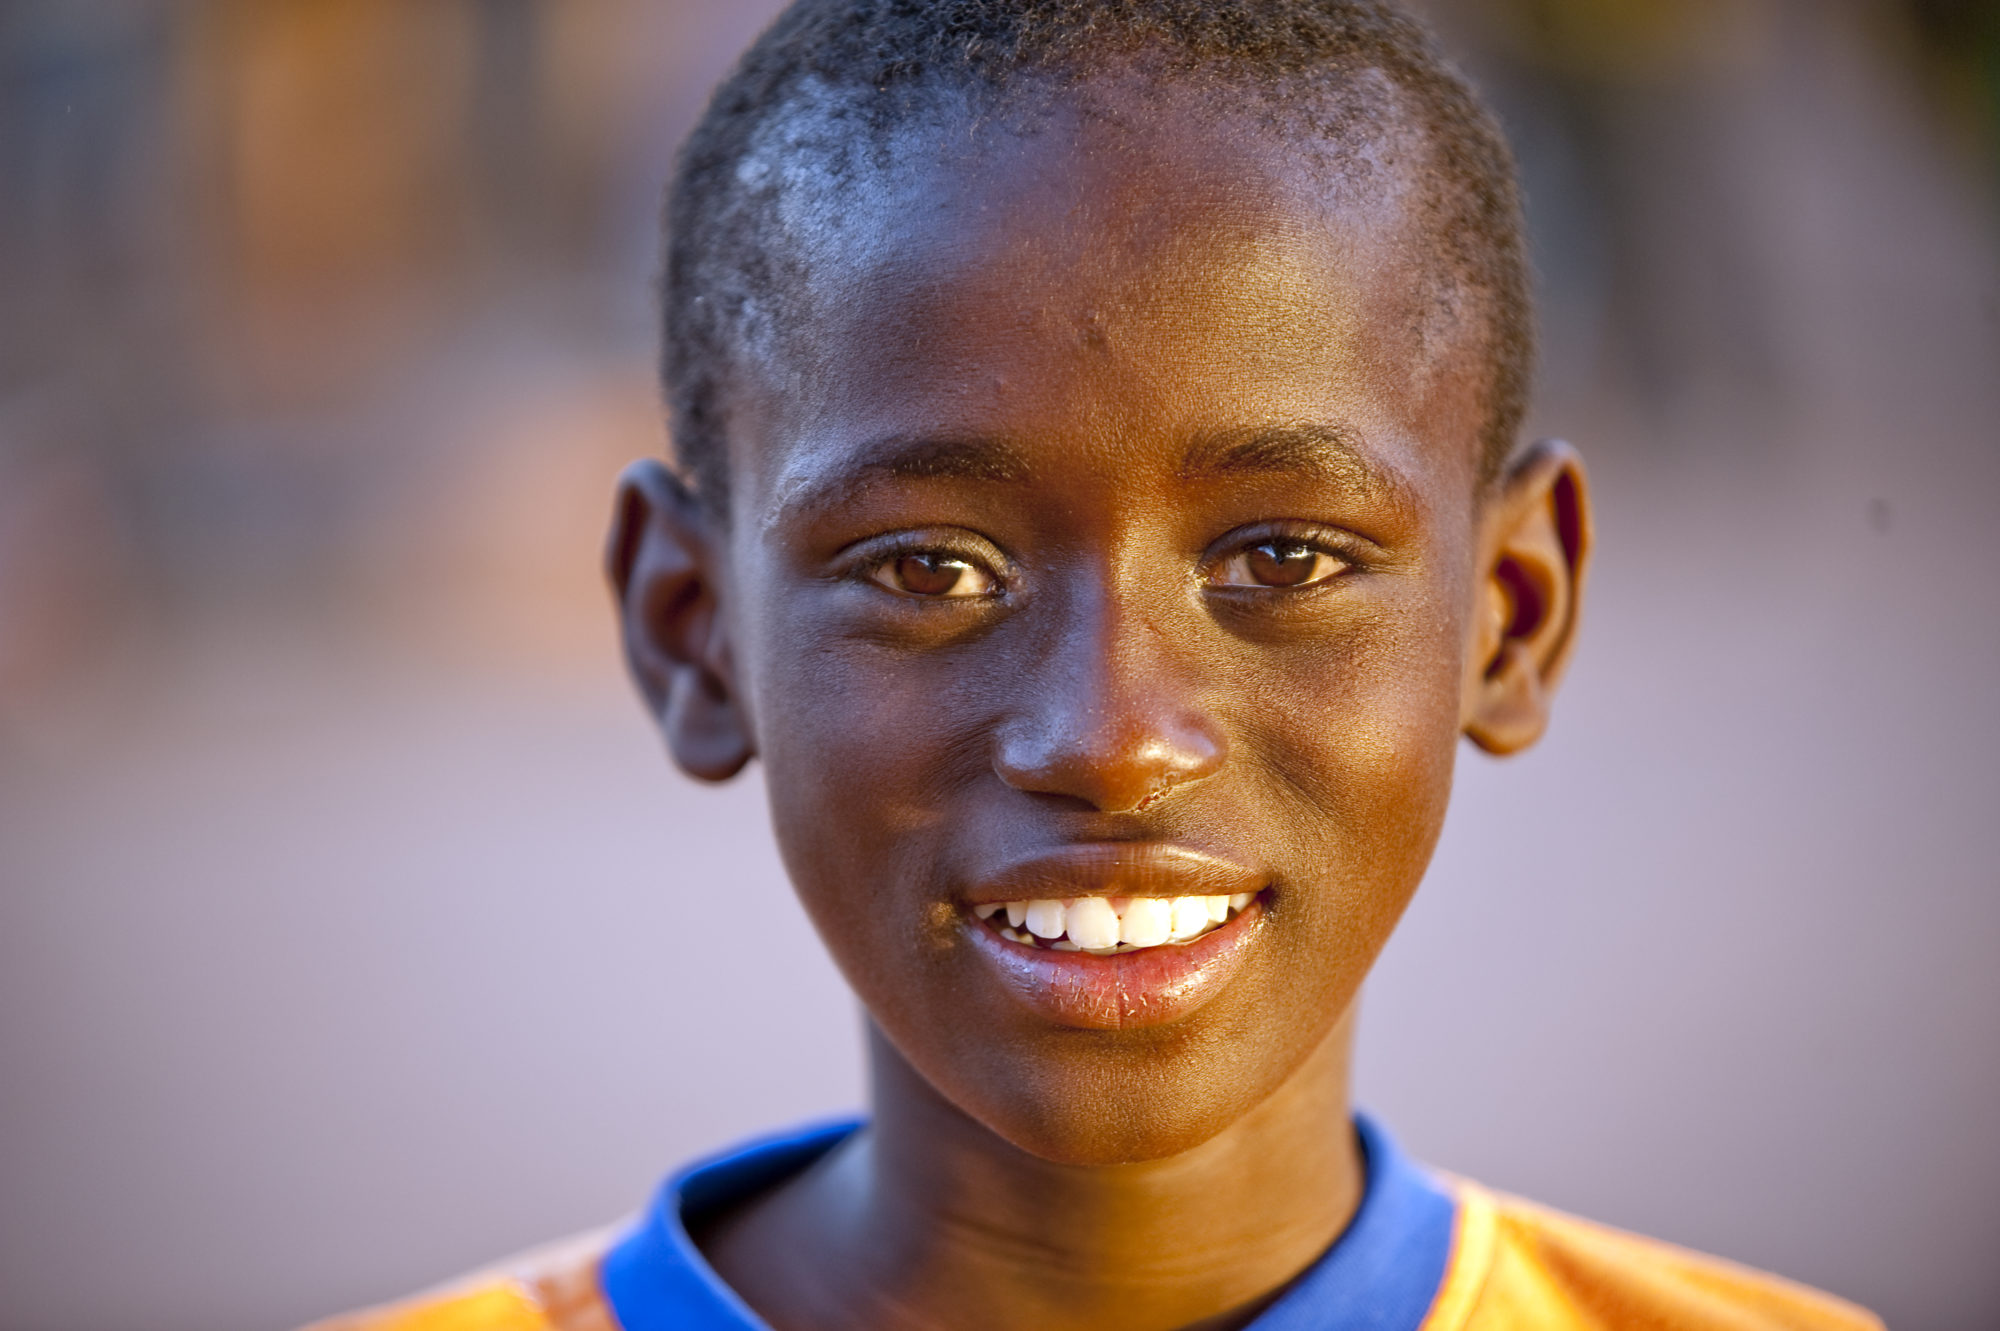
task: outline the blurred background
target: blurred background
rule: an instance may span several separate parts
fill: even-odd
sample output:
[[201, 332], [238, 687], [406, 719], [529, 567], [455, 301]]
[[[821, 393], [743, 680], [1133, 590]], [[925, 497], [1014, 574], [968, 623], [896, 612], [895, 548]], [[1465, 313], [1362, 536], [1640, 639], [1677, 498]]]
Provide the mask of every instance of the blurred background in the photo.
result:
[[[650, 306], [660, 182], [709, 85], [776, 7], [762, 0], [6, 0], [0, 7], [0, 1329], [13, 1331], [252, 1331], [386, 1297], [638, 1205], [659, 1173], [698, 1150], [862, 1099], [856, 1013], [786, 894], [754, 774], [718, 791], [676, 777], [623, 680], [595, 558], [613, 476], [627, 458], [659, 450]], [[1549, 741], [1507, 765], [1468, 754], [1437, 867], [1369, 990], [1360, 1093], [1427, 1159], [1556, 1205], [1774, 1269], [1870, 1304], [1903, 1331], [2000, 1328], [2000, 276], [2000, 6], [1980, 0], [1435, 0], [1430, 10], [1501, 109], [1523, 159], [1542, 283], [1547, 358], [1536, 424], [1579, 441], [1594, 467], [1603, 518], [1593, 615]], [[690, 936], [721, 898], [751, 927]]]

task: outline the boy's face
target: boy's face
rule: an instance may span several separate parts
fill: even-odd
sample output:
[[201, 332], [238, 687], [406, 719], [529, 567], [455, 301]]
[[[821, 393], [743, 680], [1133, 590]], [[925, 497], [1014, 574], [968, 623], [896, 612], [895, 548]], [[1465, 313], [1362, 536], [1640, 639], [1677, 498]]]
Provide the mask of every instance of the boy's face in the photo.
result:
[[[1092, 1163], [1159, 1157], [1203, 1142], [1280, 1086], [1340, 1020], [1422, 876], [1445, 813], [1455, 748], [1494, 646], [1494, 524], [1478, 500], [1478, 378], [1421, 347], [1423, 255], [1401, 182], [1303, 166], [1264, 130], [1155, 92], [1117, 127], [1055, 117], [1037, 132], [914, 157], [856, 187], [810, 257], [808, 304], [734, 414], [728, 528], [682, 522], [713, 617], [685, 616], [680, 657], [705, 671], [697, 730], [735, 727], [765, 765], [778, 841], [803, 903], [881, 1031], [943, 1095], [1017, 1145], [1047, 1158]], [[1001, 901], [1245, 894], [1257, 899], [1196, 941], [1103, 956], [1012, 941], [976, 908]]]

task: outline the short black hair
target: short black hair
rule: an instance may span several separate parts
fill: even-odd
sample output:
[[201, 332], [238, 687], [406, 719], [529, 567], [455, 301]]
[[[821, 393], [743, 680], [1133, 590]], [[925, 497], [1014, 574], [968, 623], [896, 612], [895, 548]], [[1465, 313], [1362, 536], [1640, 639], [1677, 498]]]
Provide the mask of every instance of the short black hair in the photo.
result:
[[1479, 446], [1482, 483], [1504, 467], [1522, 424], [1533, 363], [1533, 321], [1522, 212], [1513, 158], [1494, 120], [1422, 25], [1388, 0], [795, 0], [746, 52], [717, 89], [679, 154], [666, 200], [667, 250], [662, 282], [663, 378], [676, 463], [699, 494], [719, 511], [727, 505], [727, 384], [751, 342], [769, 338], [804, 277], [778, 223], [783, 193], [801, 172], [770, 168], [772, 155], [838, 186], [885, 162], [888, 136], [936, 114], [954, 97], [986, 106], [1036, 79], [1084, 82], [1120, 63], [1151, 80], [1192, 83], [1256, 97], [1312, 150], [1342, 153], [1355, 133], [1413, 121], [1428, 148], [1406, 167], [1420, 173], [1431, 267], [1430, 306], [1456, 342], [1472, 336], [1472, 350], [1487, 368]]

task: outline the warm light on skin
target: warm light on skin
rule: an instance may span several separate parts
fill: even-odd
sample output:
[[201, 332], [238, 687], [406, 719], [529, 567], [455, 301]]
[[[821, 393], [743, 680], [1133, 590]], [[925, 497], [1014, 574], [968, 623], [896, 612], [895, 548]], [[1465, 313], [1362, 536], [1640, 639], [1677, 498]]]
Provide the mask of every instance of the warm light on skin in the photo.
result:
[[[954, 173], [943, 196], [884, 209], [907, 232], [872, 265], [816, 264], [813, 305], [823, 322], [790, 332], [811, 387], [760, 405], [733, 453], [730, 625], [789, 870], [835, 956], [892, 1041], [959, 1105], [1030, 1151], [1075, 1159], [1145, 1158], [1185, 1150], [1271, 1092], [1339, 1017], [1422, 872], [1448, 796], [1471, 565], [1475, 418], [1450, 395], [1423, 401], [1377, 367], [1393, 357], [1354, 327], [1404, 328], [1409, 255], [1401, 230], [1358, 229], [1314, 195], [1302, 216], [1307, 175], [1248, 127], [1190, 136], [1083, 128], [1081, 141], [1052, 130]], [[1044, 841], [1139, 835], [1186, 841], [1262, 865], [1276, 882], [1271, 933], [1228, 994], [1171, 1034], [1084, 1046], [1018, 1018], [976, 969], [890, 961], [955, 951], [924, 908], [943, 893]], [[915, 607], [841, 574], [843, 552], [896, 532], [950, 533], [1012, 565], [1015, 590], [993, 602]], [[1231, 598], [1203, 588], [1211, 566], [1278, 524], [1342, 538], [1356, 568], [1314, 591]], [[1338, 428], [1357, 456], [1347, 473], [1283, 456], [1185, 479], [1198, 443], [1299, 421]], [[959, 458], [852, 482], [884, 441], [965, 441]], [[1169, 777], [1182, 786], [1135, 827], [1128, 810]], [[1217, 1049], [1213, 1032], [1254, 1023], [1267, 1031]], [[1090, 772], [1048, 776], [1073, 748]], [[865, 803], [835, 773], [868, 774]], [[985, 1035], [969, 1047], [957, 1035], [974, 1016]], [[850, 908], [863, 883], [878, 910]]]
[[[1157, 92], [1120, 129], [1073, 117], [1034, 135], [999, 134], [983, 157], [953, 136], [952, 162], [906, 156], [863, 210], [879, 230], [852, 263], [825, 245], [812, 256], [809, 313], [782, 333], [787, 367], [742, 393], [732, 418], [731, 513], [721, 525], [654, 472], [634, 475], [614, 551], [636, 671], [689, 770], [722, 777], [753, 753], [764, 760], [778, 842], [801, 899], [878, 1031], [876, 1126], [828, 1162], [706, 1237], [717, 1266], [763, 1310], [846, 1307], [851, 1325], [884, 1325], [946, 1293], [1003, 1326], [1220, 1326], [1296, 1272], [1339, 1232], [1359, 1190], [1345, 1119], [1349, 1014], [1361, 983], [1419, 882], [1442, 824], [1458, 736], [1500, 708], [1520, 736], [1566, 651], [1580, 541], [1538, 539], [1561, 526], [1549, 487], [1581, 482], [1566, 460], [1479, 502], [1479, 378], [1415, 341], [1424, 250], [1391, 196], [1335, 187], [1250, 121]], [[1082, 1029], [1018, 999], [981, 949], [967, 900], [1008, 866], [1079, 842], [1173, 842], [1253, 873], [1262, 890], [1251, 936], [1226, 979], [1163, 1024]], [[911, 554], [980, 569], [979, 595], [919, 595], [880, 572]], [[985, 1226], [1061, 1269], [1038, 1280], [952, 1238]], [[1314, 576], [1296, 587], [1245, 578], [1255, 551], [1307, 550]], [[831, 1254], [819, 1271], [776, 1272], [757, 1255], [813, 1242]], [[1136, 1283], [1106, 1277], [1133, 1262], [1180, 1274]], [[904, 1185], [941, 1176], [972, 1180], [931, 1194]], [[1512, 649], [1521, 679], [1493, 668]]]

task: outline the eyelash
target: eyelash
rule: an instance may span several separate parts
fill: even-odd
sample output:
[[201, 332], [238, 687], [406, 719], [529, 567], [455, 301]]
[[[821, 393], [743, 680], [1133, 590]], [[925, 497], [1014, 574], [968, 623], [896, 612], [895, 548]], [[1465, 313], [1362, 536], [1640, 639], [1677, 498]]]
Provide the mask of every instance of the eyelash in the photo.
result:
[[[864, 544], [843, 561], [837, 576], [876, 587], [890, 595], [908, 601], [978, 603], [991, 601], [1005, 594], [1015, 572], [1012, 565], [987, 543], [955, 538], [949, 533], [915, 531], [895, 534]], [[1219, 551], [1203, 559], [1199, 576], [1206, 589], [1228, 596], [1298, 594], [1316, 591], [1364, 566], [1366, 560], [1354, 538], [1318, 526], [1304, 531], [1292, 525], [1233, 532], [1210, 549]], [[1249, 557], [1261, 546], [1296, 547], [1329, 558], [1339, 567], [1294, 586], [1215, 582], [1216, 575], [1232, 561]], [[971, 594], [925, 594], [898, 590], [879, 576], [900, 559], [924, 555], [965, 565], [991, 580], [993, 589]]]
[[[1013, 567], [986, 543], [952, 538], [949, 534], [918, 531], [897, 534], [865, 544], [844, 561], [839, 576], [869, 585], [901, 600], [930, 602], [982, 603], [1005, 594]], [[927, 556], [961, 564], [985, 575], [993, 585], [991, 590], [965, 595], [936, 594], [930, 595], [898, 590], [879, 575], [904, 558]]]
[[[1213, 548], [1219, 551], [1203, 562], [1202, 581], [1209, 590], [1226, 595], [1301, 594], [1320, 590], [1366, 564], [1357, 539], [1336, 530], [1292, 524], [1280, 524], [1232, 532]], [[1218, 582], [1216, 578], [1231, 562], [1249, 557], [1262, 546], [1291, 547], [1328, 558], [1338, 567], [1295, 585], [1235, 583]]]

